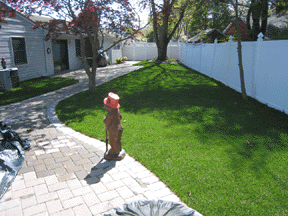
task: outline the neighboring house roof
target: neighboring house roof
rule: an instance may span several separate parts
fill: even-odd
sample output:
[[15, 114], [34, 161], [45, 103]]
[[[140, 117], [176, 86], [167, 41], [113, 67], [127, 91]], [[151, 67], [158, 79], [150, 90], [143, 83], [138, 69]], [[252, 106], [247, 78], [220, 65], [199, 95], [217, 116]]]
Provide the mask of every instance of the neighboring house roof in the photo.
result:
[[203, 33], [207, 35], [208, 37], [212, 37], [210, 36], [217, 34], [215, 35], [219, 35], [218, 37], [216, 36], [217, 39], [220, 35], [221, 38], [227, 37], [224, 33], [219, 30], [215, 28], [213, 29], [208, 29], [204, 30], [200, 33], [196, 35], [189, 39], [188, 38], [188, 43], [192, 43], [194, 41], [196, 43], [201, 41]]
[[[249, 34], [248, 29], [246, 23], [242, 20], [244, 19], [238, 18], [240, 32], [240, 36], [242, 41], [251, 41], [251, 40], [248, 34]], [[230, 22], [230, 24], [225, 28], [226, 29], [222, 32], [225, 33], [228, 37], [229, 35], [234, 36], [235, 30], [235, 25], [234, 23], [236, 19], [234, 19], [234, 20]]]
[[[235, 18], [234, 20], [230, 22], [228, 26], [224, 29], [223, 33], [225, 34], [225, 32], [227, 32], [229, 28], [233, 25], [233, 22], [237, 19]], [[237, 18], [240, 20], [246, 25], [246, 23], [247, 22], [243, 21], [247, 19], [245, 17]]]
[[[285, 14], [281, 16], [277, 16], [276, 14], [273, 14], [268, 17], [266, 35], [265, 33], [265, 38], [269, 40], [270, 39], [274, 37], [277, 37], [283, 30], [288, 29], [288, 13]], [[246, 17], [242, 17], [241, 20], [239, 17], [239, 19], [242, 24], [242, 32], [243, 34], [245, 30], [247, 32], [245, 38], [241, 38], [243, 42], [248, 40], [248, 29], [245, 21], [242, 20], [246, 20]], [[224, 33], [227, 35], [232, 35], [231, 30], [233, 29], [234, 32], [234, 26], [233, 22], [229, 22], [231, 23], [227, 26], [223, 32]], [[253, 22], [251, 18], [251, 20], [251, 25]], [[288, 35], [287, 38], [288, 40]]]

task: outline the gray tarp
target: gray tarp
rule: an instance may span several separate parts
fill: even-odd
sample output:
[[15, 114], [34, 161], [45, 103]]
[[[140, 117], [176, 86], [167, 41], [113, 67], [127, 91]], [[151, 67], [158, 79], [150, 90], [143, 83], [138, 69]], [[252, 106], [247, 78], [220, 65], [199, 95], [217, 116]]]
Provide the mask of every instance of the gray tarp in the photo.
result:
[[24, 162], [25, 158], [25, 153], [23, 149], [29, 149], [30, 145], [28, 140], [22, 140], [17, 133], [5, 124], [0, 121], [0, 134], [2, 138], [0, 145], [0, 199], [2, 198], [14, 180], [18, 172], [21, 168]]
[[18, 141], [14, 141], [10, 142], [5, 142], [5, 144], [1, 143], [0, 148], [0, 199], [2, 198], [14, 180], [18, 172], [21, 168], [25, 159], [25, 153], [22, 147]]
[[104, 216], [115, 216], [119, 215], [128, 216], [202, 216], [200, 213], [195, 210], [192, 209], [181, 203], [163, 200], [140, 200], [127, 204], [125, 204], [121, 207], [117, 207], [113, 209], [108, 213], [104, 214]]

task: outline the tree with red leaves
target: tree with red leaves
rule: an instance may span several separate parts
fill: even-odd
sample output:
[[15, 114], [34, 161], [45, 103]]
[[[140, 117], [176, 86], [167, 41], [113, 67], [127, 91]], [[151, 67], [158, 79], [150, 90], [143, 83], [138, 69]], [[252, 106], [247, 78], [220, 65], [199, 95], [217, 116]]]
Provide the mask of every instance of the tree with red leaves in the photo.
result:
[[[46, 36], [46, 40], [55, 39], [64, 32], [67, 34], [79, 35], [81, 43], [84, 69], [89, 78], [89, 91], [96, 91], [96, 80], [97, 60], [98, 56], [110, 49], [117, 44], [130, 38], [131, 38], [146, 26], [142, 28], [136, 26], [137, 21], [136, 16], [137, 15], [128, 0], [47, 0], [4, 0], [5, 5], [0, 7], [0, 21], [5, 21], [5, 17], [13, 16], [14, 10], [11, 10], [11, 8], [27, 14], [35, 13], [47, 15], [57, 12], [59, 19], [54, 18], [48, 22], [38, 22], [31, 28], [48, 27], [48, 33]], [[115, 35], [118, 39], [114, 44], [103, 51], [104, 33]], [[89, 40], [92, 47], [92, 68], [88, 64], [85, 49], [85, 39]], [[7, 13], [7, 4], [10, 9]]]

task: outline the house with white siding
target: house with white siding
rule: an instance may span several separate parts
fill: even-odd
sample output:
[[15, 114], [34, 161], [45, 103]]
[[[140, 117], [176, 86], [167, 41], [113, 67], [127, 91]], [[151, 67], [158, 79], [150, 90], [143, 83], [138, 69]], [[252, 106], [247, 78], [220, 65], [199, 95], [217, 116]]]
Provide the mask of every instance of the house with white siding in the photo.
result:
[[[30, 27], [35, 25], [34, 21], [39, 20], [39, 17], [33, 16], [29, 18], [17, 12], [16, 11], [16, 16], [11, 18], [5, 18], [6, 24], [1, 24], [2, 28], [0, 30], [0, 58], [4, 58], [7, 63], [7, 68], [17, 67], [18, 69], [19, 80], [21, 81], [43, 76], [48, 76], [66, 70], [74, 70], [82, 68], [82, 64], [81, 49], [79, 37], [71, 34], [61, 34], [55, 43], [50, 40], [45, 41], [45, 37], [48, 31], [42, 28], [33, 29]], [[105, 49], [112, 45], [116, 38], [106, 34], [103, 48]], [[113, 55], [113, 50], [107, 53], [112, 63], [116, 62], [116, 57], [122, 57], [121, 53], [117, 52], [118, 56]], [[119, 47], [115, 48], [116, 49], [122, 49]]]

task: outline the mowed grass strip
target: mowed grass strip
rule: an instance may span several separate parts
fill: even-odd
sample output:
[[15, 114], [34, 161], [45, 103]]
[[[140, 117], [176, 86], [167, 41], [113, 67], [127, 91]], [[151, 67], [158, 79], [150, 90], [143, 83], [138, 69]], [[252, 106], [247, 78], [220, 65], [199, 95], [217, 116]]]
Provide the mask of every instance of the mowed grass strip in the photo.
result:
[[61, 121], [77, 131], [100, 140], [105, 140], [105, 126], [102, 119], [106, 115], [103, 105], [103, 100], [109, 92], [117, 93], [120, 97], [120, 110], [123, 117], [122, 122], [124, 129], [122, 138], [123, 148], [132, 156], [148, 168], [154, 173], [190, 207], [205, 215], [288, 215], [288, 115], [268, 107], [251, 98], [247, 102], [242, 99], [241, 94], [220, 83], [184, 66], [175, 64], [159, 64], [142, 62], [143, 68], [113, 80], [98, 87], [95, 93], [85, 91], [62, 101], [56, 106], [56, 112]]
[[0, 106], [9, 104], [25, 100], [39, 95], [59, 89], [70, 85], [78, 83], [78, 80], [70, 78], [52, 77], [41, 77], [20, 82], [20, 87], [11, 89], [7, 91], [0, 92]]

